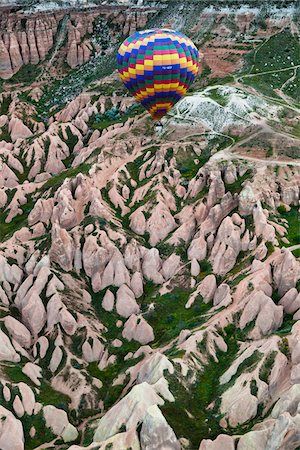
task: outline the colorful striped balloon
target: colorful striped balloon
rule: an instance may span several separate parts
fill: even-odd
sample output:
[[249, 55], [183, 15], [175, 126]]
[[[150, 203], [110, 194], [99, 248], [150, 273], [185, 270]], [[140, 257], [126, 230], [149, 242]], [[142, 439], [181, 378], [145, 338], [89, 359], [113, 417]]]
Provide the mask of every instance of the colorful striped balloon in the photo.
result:
[[186, 93], [198, 72], [199, 64], [198, 60], [199, 56], [198, 50], [191, 40], [182, 33], [168, 29], [152, 29], [138, 32], [126, 39], [120, 47], [117, 56], [117, 65], [120, 76], [123, 82], [132, 95], [148, 110], [154, 120], [160, 120]]

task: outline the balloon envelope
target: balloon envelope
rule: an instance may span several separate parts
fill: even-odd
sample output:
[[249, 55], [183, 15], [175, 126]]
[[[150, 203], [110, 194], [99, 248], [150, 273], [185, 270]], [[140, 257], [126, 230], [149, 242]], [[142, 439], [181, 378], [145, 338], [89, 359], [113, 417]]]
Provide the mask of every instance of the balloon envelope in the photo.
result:
[[148, 110], [154, 120], [160, 120], [186, 93], [198, 72], [199, 64], [199, 54], [197, 48], [189, 38], [183, 34], [179, 32], [167, 29], [152, 29], [138, 32], [127, 38], [119, 48], [117, 58], [117, 65], [120, 76], [123, 82], [132, 95]]

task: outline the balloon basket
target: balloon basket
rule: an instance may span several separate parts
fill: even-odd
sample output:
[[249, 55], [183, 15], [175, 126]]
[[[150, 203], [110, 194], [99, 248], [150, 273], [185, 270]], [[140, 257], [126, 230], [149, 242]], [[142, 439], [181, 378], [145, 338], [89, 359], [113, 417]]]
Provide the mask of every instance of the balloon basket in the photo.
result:
[[155, 130], [156, 134], [161, 134], [163, 130], [163, 126], [161, 122], [159, 121], [155, 123]]

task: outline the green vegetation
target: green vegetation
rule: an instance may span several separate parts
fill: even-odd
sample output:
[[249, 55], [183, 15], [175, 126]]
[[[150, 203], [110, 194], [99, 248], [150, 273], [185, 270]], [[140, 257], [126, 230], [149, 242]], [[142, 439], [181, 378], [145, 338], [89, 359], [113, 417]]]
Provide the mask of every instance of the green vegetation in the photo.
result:
[[72, 178], [76, 176], [77, 174], [81, 173], [85, 174], [86, 173], [90, 170], [91, 166], [91, 164], [84, 163], [76, 167], [68, 169], [58, 174], [53, 176], [46, 181], [41, 188], [41, 192], [44, 192], [51, 188], [53, 192], [54, 191], [58, 189], [66, 178]]
[[[191, 442], [191, 449], [196, 449], [202, 439], [215, 439], [217, 435], [225, 431], [220, 427], [219, 422], [222, 417], [219, 410], [221, 397], [222, 393], [235, 381], [233, 379], [229, 384], [221, 386], [218, 381], [221, 376], [229, 368], [236, 357], [239, 349], [238, 341], [242, 339], [242, 333], [233, 324], [225, 328], [223, 336], [228, 348], [227, 352], [217, 351], [217, 362], [212, 358], [209, 359], [209, 363], [197, 377], [196, 381], [190, 384], [187, 391], [181, 382], [181, 369], [176, 370], [175, 374], [171, 376], [167, 376], [170, 384], [172, 393], [176, 399], [174, 403], [167, 402], [161, 407], [162, 411], [168, 422], [176, 432], [178, 437], [187, 437]], [[243, 369], [251, 370], [255, 365], [259, 359], [258, 353], [256, 353], [244, 363]], [[254, 420], [240, 427], [242, 433], [246, 432], [254, 425], [255, 421], [261, 421], [260, 413]], [[236, 430], [229, 429], [228, 434], [236, 434]]]
[[[174, 338], [178, 336], [181, 330], [186, 329], [192, 329], [198, 327], [203, 323], [210, 308], [210, 305], [204, 303], [200, 296], [195, 301], [193, 305], [187, 310], [185, 306], [191, 293], [191, 289], [185, 289], [177, 286], [173, 291], [160, 297], [154, 293], [142, 299], [142, 309], [144, 312], [144, 316], [148, 323], [153, 327], [155, 338], [154, 346], [160, 346], [169, 342]], [[154, 303], [154, 309], [149, 308], [149, 303]]]
[[[252, 76], [242, 76], [243, 83], [251, 85], [267, 95], [275, 97], [277, 96], [273, 89], [280, 89], [284, 83], [293, 77], [295, 70], [293, 67], [299, 65], [300, 57], [300, 46], [299, 41], [296, 35], [291, 34], [289, 30], [286, 29], [280, 33], [274, 35], [268, 40], [268, 44], [264, 46], [264, 43], [247, 55], [246, 59], [248, 64], [248, 73]], [[297, 75], [294, 80], [284, 86], [284, 92], [292, 97], [299, 102], [300, 98], [300, 89], [299, 78]]]
[[11, 142], [11, 138], [8, 127], [6, 124], [1, 130], [0, 128], [0, 141], [5, 140], [3, 141], [10, 142]]
[[218, 88], [214, 89], [209, 90], [209, 97], [220, 105], [222, 106], [226, 106], [227, 102], [227, 100], [226, 96], [220, 94]]
[[0, 242], [5, 240], [9, 238], [12, 234], [24, 226], [26, 226], [28, 222], [28, 214], [33, 207], [34, 201], [31, 195], [27, 197], [27, 203], [19, 207], [23, 213], [15, 217], [8, 223], [5, 222], [8, 212], [0, 214]]
[[75, 146], [78, 142], [78, 140], [79, 140], [77, 135], [73, 135], [71, 130], [69, 126], [65, 128], [67, 129], [66, 130], [67, 138], [64, 138], [62, 131], [59, 132], [59, 136], [67, 145], [69, 147], [70, 153], [73, 152]]
[[[33, 450], [41, 445], [52, 441], [55, 437], [55, 436], [50, 429], [46, 427], [46, 423], [41, 410], [38, 414], [30, 416], [26, 414], [21, 419], [23, 426], [26, 445], [26, 450]], [[30, 435], [30, 430], [32, 426], [35, 428], [36, 432], [33, 438]]]
[[122, 372], [123, 372], [132, 365], [137, 363], [139, 361], [137, 359], [115, 363], [102, 370], [99, 369], [96, 362], [89, 364], [86, 370], [92, 376], [99, 379], [104, 384], [99, 391], [99, 394], [104, 403], [106, 409], [109, 409], [119, 398], [124, 388], [123, 384], [112, 386], [113, 382], [118, 376]]
[[42, 380], [41, 386], [40, 388], [40, 392], [37, 396], [37, 401], [41, 402], [44, 406], [48, 404], [53, 405], [58, 408], [63, 410], [68, 411], [69, 404], [71, 403], [71, 399], [66, 395], [61, 392], [54, 390], [48, 381]]
[[273, 367], [277, 353], [276, 351], [272, 351], [266, 358], [264, 362], [264, 363], [260, 369], [259, 374], [259, 378], [263, 381], [267, 383]]
[[41, 68], [35, 65], [29, 64], [22, 66], [20, 70], [9, 80], [9, 83], [13, 83], [16, 84], [23, 83], [27, 85], [28, 85], [32, 84], [35, 79], [39, 76], [41, 72]]
[[232, 193], [232, 194], [237, 193], [239, 193], [242, 189], [243, 186], [242, 186], [245, 181], [250, 178], [252, 174], [252, 170], [248, 169], [244, 174], [243, 176], [238, 177], [236, 181], [233, 183], [224, 185], [226, 186], [226, 191], [228, 191]]
[[98, 113], [93, 115], [90, 119], [88, 125], [93, 129], [102, 130], [113, 124], [118, 123], [122, 123], [127, 122], [128, 118], [133, 117], [144, 112], [144, 108], [139, 104], [135, 104], [127, 108], [126, 112], [121, 112], [117, 107], [113, 107], [105, 112], [103, 115]]
[[20, 365], [3, 365], [2, 368], [3, 371], [12, 382], [16, 383], [23, 382], [29, 385], [33, 385], [31, 381], [26, 375], [22, 373], [22, 366]]
[[286, 314], [285, 313], [283, 322], [280, 328], [276, 330], [276, 334], [280, 336], [285, 336], [291, 333], [291, 330], [293, 326], [296, 322], [297, 321], [293, 319], [293, 315]]
[[3, 96], [2, 103], [0, 105], [0, 116], [3, 115], [7, 115], [11, 101], [11, 96], [9, 95], [4, 97]]
[[[280, 213], [281, 217], [287, 220], [288, 224], [288, 232], [286, 236], [289, 241], [291, 245], [295, 245], [300, 244], [300, 215], [298, 209], [298, 207], [294, 206], [292, 206], [290, 210], [291, 211], [284, 211], [281, 207]], [[279, 213], [279, 208], [278, 211]]]

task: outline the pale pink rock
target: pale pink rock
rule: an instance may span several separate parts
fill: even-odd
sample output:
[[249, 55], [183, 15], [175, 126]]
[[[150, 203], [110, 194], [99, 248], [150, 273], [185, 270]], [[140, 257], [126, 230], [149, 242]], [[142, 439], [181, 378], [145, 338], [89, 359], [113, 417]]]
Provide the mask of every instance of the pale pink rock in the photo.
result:
[[6, 205], [7, 201], [7, 194], [6, 194], [4, 189], [0, 189], [0, 208], [2, 208]]
[[10, 340], [2, 330], [0, 330], [0, 361], [8, 361], [17, 363], [20, 362], [20, 358], [21, 359], [19, 355], [15, 350], [10, 341]]
[[59, 319], [60, 323], [67, 334], [71, 336], [74, 335], [75, 332], [77, 328], [77, 323], [75, 319], [71, 313], [66, 309], [68, 308], [63, 308], [60, 310]]
[[141, 445], [142, 450], [163, 450], [165, 449], [180, 450], [181, 446], [173, 430], [167, 422], [157, 405], [151, 405], [148, 409], [143, 421], [140, 435]]
[[111, 259], [105, 269], [102, 276], [102, 281], [101, 288], [104, 289], [109, 285], [113, 285], [119, 287], [126, 283], [128, 286], [130, 283], [130, 276], [128, 270], [125, 265], [124, 261], [123, 256], [119, 250], [115, 249], [114, 253]]
[[9, 52], [4, 44], [2, 39], [0, 39], [0, 77], [4, 79], [8, 79], [12, 77], [13, 73], [13, 69], [11, 63]]
[[0, 285], [0, 300], [4, 305], [9, 306], [9, 301], [7, 296], [5, 292]]
[[249, 215], [253, 213], [252, 212], [257, 200], [256, 196], [250, 184], [246, 184], [243, 188], [239, 195], [239, 213], [243, 216]]
[[261, 206], [260, 202], [257, 202], [257, 204], [253, 209], [253, 216], [255, 228], [255, 233], [257, 237], [262, 236], [262, 238], [266, 241], [274, 242], [275, 238], [275, 230], [273, 226], [268, 223], [267, 218]]
[[114, 306], [114, 294], [108, 289], [105, 294], [102, 301], [102, 307], [107, 311], [112, 311]]
[[26, 384], [23, 382], [21, 382], [17, 384], [21, 395], [23, 408], [25, 413], [31, 416], [33, 414], [35, 403], [35, 396], [32, 389]]
[[198, 262], [194, 257], [191, 261], [191, 274], [193, 277], [197, 277], [199, 275], [200, 271], [200, 266]]
[[126, 267], [132, 271], [133, 272], [141, 272], [141, 253], [140, 248], [135, 239], [132, 239], [127, 245], [125, 249], [124, 256], [124, 260]]
[[125, 322], [123, 331], [122, 336], [129, 341], [134, 340], [144, 345], [154, 340], [154, 335], [152, 327], [147, 323], [143, 317], [139, 317], [134, 314], [132, 314], [129, 319]]
[[16, 36], [13, 32], [10, 35], [10, 42], [9, 51], [12, 67], [14, 72], [18, 71], [21, 67], [23, 64], [22, 56], [21, 55], [18, 41]]
[[226, 184], [232, 184], [236, 181], [237, 177], [237, 174], [236, 167], [232, 162], [228, 162], [230, 163], [226, 166], [224, 176], [224, 180]]
[[300, 382], [300, 363], [298, 364], [297, 364], [292, 367], [291, 376], [291, 382], [294, 384], [299, 384]]
[[52, 239], [51, 237], [52, 242], [49, 254], [51, 261], [55, 262], [60, 265], [62, 269], [66, 271], [70, 271], [72, 269], [75, 250], [73, 241], [71, 237], [65, 229], [60, 228], [58, 224], [53, 224], [52, 229]]
[[[43, 414], [46, 422], [46, 426], [51, 429], [54, 435], [63, 437], [66, 430], [70, 425], [67, 414], [64, 410], [56, 408], [56, 407], [51, 405], [43, 406]], [[77, 439], [78, 433], [75, 427], [71, 426], [72, 428], [73, 439], [67, 440], [64, 439], [65, 442], [68, 442]]]
[[130, 286], [135, 296], [135, 298], [140, 298], [143, 294], [143, 278], [140, 272], [135, 272], [132, 277], [131, 280]]
[[21, 346], [22, 347], [26, 348], [30, 347], [31, 343], [31, 335], [28, 329], [20, 322], [14, 318], [10, 316], [6, 316], [4, 320], [4, 322], [5, 326], [9, 333], [12, 338], [18, 342]]
[[165, 281], [164, 280], [163, 276], [159, 272], [161, 269], [162, 263], [161, 265], [161, 260], [159, 256], [159, 251], [155, 248], [149, 249], [151, 250], [146, 249], [145, 252], [142, 265], [142, 270], [144, 275], [148, 280], [152, 281], [157, 284], [161, 284]]
[[13, 402], [13, 408], [15, 413], [19, 418], [23, 416], [24, 414], [24, 410], [23, 405], [18, 395], [16, 395]]
[[220, 434], [214, 441], [207, 439], [202, 440], [200, 445], [199, 450], [235, 450], [235, 447], [234, 438], [230, 436], [222, 434]]
[[256, 319], [255, 323], [255, 327], [251, 334], [254, 339], [259, 339], [261, 336], [269, 334], [279, 328], [282, 322], [283, 318], [283, 306], [275, 305], [271, 298], [267, 297], [262, 291], [258, 291], [249, 296], [249, 300], [243, 310], [240, 320], [240, 328], [242, 329], [250, 322]]
[[175, 254], [176, 253], [172, 253], [163, 263], [161, 272], [166, 281], [167, 280], [168, 280], [174, 276], [177, 272], [179, 268], [181, 261], [180, 256]]
[[95, 338], [92, 338], [92, 344], [88, 341], [89, 340], [85, 341], [82, 347], [82, 351], [83, 357], [85, 361], [90, 362], [99, 361], [101, 358], [104, 352], [104, 346], [99, 339]]
[[165, 238], [168, 234], [176, 228], [176, 224], [175, 220], [171, 214], [168, 207], [162, 203], [158, 203], [154, 208], [150, 217], [147, 222], [147, 230], [149, 233], [150, 237], [149, 241], [152, 246], [155, 246], [159, 242]]
[[182, 330], [179, 335], [178, 340], [178, 345], [182, 344], [187, 338], [191, 336], [191, 331], [186, 329], [184, 330]]
[[195, 259], [199, 261], [201, 261], [206, 258], [207, 252], [207, 244], [203, 236], [200, 236], [200, 237], [193, 240], [190, 245], [188, 249], [188, 257], [190, 260]]
[[214, 306], [218, 305], [226, 307], [227, 306], [232, 302], [232, 300], [230, 292], [230, 287], [225, 283], [221, 283], [223, 284], [219, 285], [214, 295], [213, 302]]
[[250, 240], [250, 236], [249, 231], [247, 228], [241, 240], [241, 250], [245, 252], [246, 251], [249, 249]]
[[123, 344], [121, 340], [117, 339], [116, 339], [112, 341], [112, 346], [116, 348], [120, 348]]
[[70, 45], [67, 56], [67, 62], [69, 66], [73, 69], [79, 64], [78, 61], [78, 53], [76, 40], [73, 40]]
[[9, 130], [11, 137], [12, 141], [15, 142], [18, 138], [25, 139], [29, 137], [32, 136], [32, 132], [30, 130], [19, 118], [15, 117], [13, 117], [10, 121], [9, 126]]
[[116, 308], [117, 313], [123, 317], [127, 318], [132, 314], [138, 314], [140, 309], [139, 308], [138, 304], [136, 303], [134, 295], [130, 288], [126, 285], [124, 284], [118, 289], [117, 293]]
[[8, 116], [3, 114], [4, 115], [0, 115], [0, 128], [2, 128], [6, 125], [7, 125], [9, 118], [8, 120]]
[[282, 395], [276, 403], [272, 410], [271, 414], [272, 418], [276, 419], [283, 413], [287, 412], [294, 416], [297, 411], [298, 405], [300, 401], [300, 388], [299, 384], [294, 384], [285, 392]]
[[[18, 180], [16, 175], [5, 163], [1, 162], [0, 163], [0, 170], [1, 168], [0, 177], [0, 186], [2, 187], [6, 187], [10, 188], [14, 187], [18, 185]], [[18, 207], [16, 204], [15, 207], [17, 209], [17, 213], [19, 213]], [[9, 208], [12, 209], [12, 208], [13, 207]]]
[[32, 333], [36, 335], [41, 331], [44, 326], [46, 322], [46, 313], [44, 305], [36, 291], [33, 291], [27, 301], [26, 305], [22, 309], [22, 319]]
[[213, 271], [218, 274], [223, 275], [230, 271], [234, 266], [238, 255], [241, 249], [241, 244], [240, 237], [241, 231], [240, 227], [234, 224], [231, 217], [227, 216], [222, 222], [218, 230], [217, 237], [211, 252], [210, 260], [212, 261], [213, 267]]
[[11, 392], [8, 386], [6, 384], [3, 388], [3, 396], [5, 401], [8, 402], [10, 401], [11, 397]]
[[[152, 385], [157, 385], [157, 381], [158, 382], [163, 379], [167, 370], [170, 374], [174, 374], [174, 369], [173, 365], [169, 359], [163, 354], [159, 352], [152, 353], [150, 346], [145, 346], [137, 351], [134, 356], [137, 357], [144, 352], [145, 354], [149, 353], [149, 355], [138, 369], [137, 372], [137, 382], [140, 383], [146, 382]], [[170, 401], [174, 401], [174, 397], [171, 399], [167, 399]]]
[[56, 346], [54, 350], [50, 361], [49, 368], [53, 374], [56, 371], [62, 359], [63, 355], [62, 349], [58, 346]]
[[137, 234], [142, 236], [145, 234], [146, 228], [146, 221], [145, 217], [141, 208], [138, 208], [137, 210], [133, 212], [130, 216], [130, 228]]
[[46, 336], [41, 336], [35, 343], [39, 345], [39, 354], [42, 359], [46, 356], [47, 351], [49, 347], [49, 342]]
[[24, 436], [22, 422], [15, 417], [11, 412], [0, 405], [0, 420], [1, 424], [0, 433], [0, 448], [3, 450], [24, 450]]
[[22, 369], [22, 372], [32, 380], [32, 382], [38, 386], [41, 384], [39, 379], [42, 378], [42, 369], [37, 365], [30, 362], [27, 362]]
[[274, 279], [275, 285], [278, 289], [280, 295], [284, 295], [287, 291], [294, 287], [295, 287], [296, 283], [300, 277], [300, 264], [289, 250], [283, 249], [277, 258], [273, 261], [274, 269]]
[[196, 223], [194, 218], [192, 217], [187, 221], [183, 223], [180, 227], [176, 229], [170, 239], [168, 239], [167, 243], [174, 245], [179, 245], [183, 242], [187, 242], [191, 240], [195, 232]]
[[37, 223], [38, 222], [42, 222], [46, 224], [48, 224], [52, 215], [54, 203], [54, 199], [52, 198], [48, 198], [50, 199], [40, 199], [35, 203], [34, 207], [31, 211], [28, 216], [28, 221], [29, 225], [33, 225]]
[[110, 254], [106, 248], [100, 247], [97, 242], [97, 238], [95, 236], [89, 235], [85, 240], [82, 253], [83, 265], [85, 272], [92, 280], [92, 285], [94, 292], [98, 292], [101, 288], [101, 278], [100, 274], [104, 271], [106, 265], [110, 259]]
[[213, 299], [217, 286], [215, 275], [211, 274], [205, 277], [201, 283], [198, 293], [203, 297], [203, 302], [208, 303]]
[[287, 312], [288, 308], [289, 310], [291, 306], [295, 300], [298, 294], [298, 292], [296, 288], [291, 288], [291, 289], [287, 291], [281, 299], [280, 298], [279, 304], [283, 306], [284, 307], [284, 311]]
[[122, 425], [126, 425], [126, 429], [136, 428], [137, 424], [142, 422], [149, 407], [155, 404], [162, 405], [165, 401], [157, 394], [152, 386], [145, 382], [144, 382], [133, 387], [129, 393], [115, 405], [99, 420], [97, 429], [94, 435], [94, 442], [102, 441], [116, 434]]
[[247, 378], [247, 374], [242, 374], [237, 380], [234, 385], [227, 390], [225, 392], [222, 396], [220, 411], [223, 413], [228, 420], [230, 426], [235, 427], [239, 424], [247, 423], [250, 419], [255, 417], [257, 413], [258, 401], [257, 397], [253, 396], [250, 391], [249, 383], [244, 383], [245, 379]]

